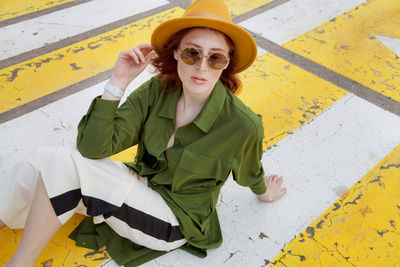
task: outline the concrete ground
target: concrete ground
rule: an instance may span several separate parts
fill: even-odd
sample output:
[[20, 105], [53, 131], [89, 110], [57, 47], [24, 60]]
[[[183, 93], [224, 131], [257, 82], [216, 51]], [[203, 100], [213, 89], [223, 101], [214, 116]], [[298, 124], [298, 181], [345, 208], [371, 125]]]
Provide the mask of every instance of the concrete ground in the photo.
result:
[[[218, 210], [223, 231], [224, 242], [221, 248], [210, 250], [207, 258], [201, 259], [181, 251], [174, 251], [142, 266], [400, 266], [400, 117], [400, 2], [396, 0], [226, 0], [234, 21], [252, 33], [259, 47], [259, 54], [254, 65], [241, 74], [244, 85], [240, 98], [263, 117], [265, 132], [263, 164], [267, 173], [278, 173], [284, 176], [288, 194], [276, 203], [260, 203], [248, 189], [239, 186], [230, 178], [222, 191], [218, 205]], [[8, 170], [19, 160], [32, 154], [37, 148], [45, 146], [75, 145], [77, 123], [88, 107], [92, 98], [101, 94], [119, 52], [149, 41], [152, 30], [163, 20], [181, 16], [189, 0], [155, 0], [139, 1], [117, 0], [2, 0], [0, 7], [0, 175]], [[117, 266], [104, 249], [95, 252], [75, 246], [67, 236], [83, 217], [77, 214], [59, 231], [39, 258], [35, 266]], [[0, 231], [0, 265], [5, 264], [15, 249], [22, 231], [6, 229]], [[153, 74], [147, 70], [129, 86], [130, 92]], [[111, 158], [115, 160], [131, 160], [134, 150], [129, 150]]]

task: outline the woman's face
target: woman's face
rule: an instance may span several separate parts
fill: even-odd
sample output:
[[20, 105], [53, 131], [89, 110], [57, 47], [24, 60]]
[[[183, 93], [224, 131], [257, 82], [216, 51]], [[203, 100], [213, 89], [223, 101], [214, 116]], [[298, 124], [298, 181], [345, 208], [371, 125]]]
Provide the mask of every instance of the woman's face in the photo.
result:
[[[174, 51], [174, 57], [177, 61], [177, 69], [180, 80], [181, 80], [184, 92], [185, 92], [195, 95], [197, 94], [202, 95], [210, 94], [225, 68], [218, 70], [211, 68], [208, 64], [206, 57], [201, 57], [200, 61], [193, 65], [189, 65], [183, 62], [180, 56], [180, 51]], [[178, 49], [195, 48], [204, 56], [208, 56], [216, 52], [224, 54], [229, 59], [229, 46], [223, 34], [215, 30], [204, 28], [195, 28], [187, 33], [183, 38], [178, 48]]]

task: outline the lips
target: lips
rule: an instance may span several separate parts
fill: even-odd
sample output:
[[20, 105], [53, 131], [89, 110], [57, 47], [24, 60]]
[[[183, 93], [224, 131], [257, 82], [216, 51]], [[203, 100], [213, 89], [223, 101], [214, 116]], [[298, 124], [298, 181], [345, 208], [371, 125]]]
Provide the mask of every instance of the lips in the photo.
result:
[[191, 80], [195, 83], [201, 85], [201, 84], [205, 84], [207, 81], [208, 80], [200, 76], [191, 76]]

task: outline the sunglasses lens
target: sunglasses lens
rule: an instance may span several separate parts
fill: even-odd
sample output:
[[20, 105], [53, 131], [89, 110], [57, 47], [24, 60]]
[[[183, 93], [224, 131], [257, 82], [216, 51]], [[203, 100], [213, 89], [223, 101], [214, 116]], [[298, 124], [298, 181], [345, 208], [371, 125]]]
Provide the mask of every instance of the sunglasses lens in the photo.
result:
[[200, 57], [200, 52], [193, 48], [186, 48], [182, 50], [181, 54], [181, 58], [183, 62], [189, 65], [193, 65], [197, 63], [200, 59], [201, 55]]
[[[182, 50], [180, 55], [183, 62], [189, 65], [193, 65], [197, 64], [200, 60], [202, 56], [198, 50], [194, 48], [186, 48]], [[214, 53], [208, 57], [208, 64], [210, 68], [218, 70], [222, 69], [227, 66], [228, 61], [227, 57], [224, 54], [220, 53]]]
[[211, 55], [208, 60], [209, 64], [210, 67], [218, 70], [223, 68], [227, 65], [228, 61], [228, 59], [221, 53], [215, 53]]

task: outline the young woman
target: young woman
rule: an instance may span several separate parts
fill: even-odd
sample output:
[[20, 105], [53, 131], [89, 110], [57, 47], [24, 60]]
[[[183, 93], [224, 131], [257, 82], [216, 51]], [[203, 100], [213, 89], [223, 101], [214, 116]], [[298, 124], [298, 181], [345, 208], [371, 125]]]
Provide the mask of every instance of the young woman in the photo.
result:
[[[238, 184], [249, 187], [261, 201], [274, 201], [286, 194], [286, 189], [281, 189], [283, 178], [276, 175], [265, 177], [261, 162], [263, 131], [261, 119], [248, 108], [234, 95], [240, 89], [240, 82], [235, 74], [251, 65], [256, 55], [256, 46], [252, 37], [245, 31], [232, 23], [224, 1], [196, 0], [188, 7], [183, 17], [164, 22], [152, 34], [152, 45], [145, 44], [121, 53], [117, 61], [111, 78], [102, 96], [94, 99], [87, 114], [83, 117], [78, 127], [77, 148], [48, 148], [38, 150], [36, 158], [19, 163], [3, 180], [5, 185], [0, 196], [0, 227], [25, 228], [18, 248], [7, 266], [31, 266], [54, 234], [74, 213], [80, 201], [85, 205], [87, 215], [91, 216], [96, 224], [104, 222], [120, 236], [153, 250], [168, 251], [186, 244], [201, 249], [218, 247], [223, 240], [216, 210], [217, 201], [220, 190], [231, 172]], [[152, 61], [159, 74], [142, 85], [129, 96], [124, 104], [118, 107], [119, 101], [128, 85]], [[135, 161], [123, 164], [106, 158], [136, 144], [139, 148]]]

